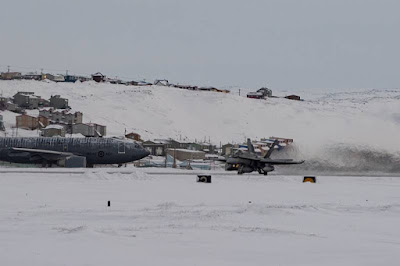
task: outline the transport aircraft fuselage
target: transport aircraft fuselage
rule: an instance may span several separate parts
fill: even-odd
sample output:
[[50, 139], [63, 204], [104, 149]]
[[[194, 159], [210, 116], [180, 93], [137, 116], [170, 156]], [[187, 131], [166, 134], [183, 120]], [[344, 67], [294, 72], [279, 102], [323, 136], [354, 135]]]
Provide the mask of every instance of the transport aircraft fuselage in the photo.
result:
[[113, 138], [75, 138], [53, 137], [0, 137], [0, 160], [15, 163], [56, 163], [60, 160], [69, 156], [84, 156], [88, 165], [101, 164], [121, 164], [130, 162], [141, 159], [150, 154], [139, 143]]

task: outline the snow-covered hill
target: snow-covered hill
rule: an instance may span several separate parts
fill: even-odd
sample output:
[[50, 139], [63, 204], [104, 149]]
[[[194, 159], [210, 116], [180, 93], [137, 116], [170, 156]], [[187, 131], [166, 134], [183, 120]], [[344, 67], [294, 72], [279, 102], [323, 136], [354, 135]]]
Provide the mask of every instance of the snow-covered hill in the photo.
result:
[[[302, 96], [305, 101], [295, 101], [279, 98], [264, 100], [247, 99], [243, 95], [181, 90], [174, 88], [154, 86], [148, 87], [141, 87], [106, 84], [98, 84], [94, 82], [78, 83], [61, 83], [29, 81], [0, 81], [0, 90], [4, 96], [12, 96], [18, 91], [32, 91], [41, 96], [47, 98], [55, 94], [68, 98], [71, 108], [84, 112], [84, 122], [94, 122], [107, 125], [108, 135], [123, 135], [125, 130], [140, 133], [144, 139], [165, 138], [170, 137], [188, 141], [210, 139], [214, 144], [244, 141], [246, 137], [255, 138], [278, 136], [295, 139], [295, 145], [292, 150], [299, 151], [298, 156], [306, 159], [329, 158], [333, 147], [341, 146], [341, 152], [349, 148], [358, 150], [395, 156], [395, 162], [400, 150], [400, 142], [398, 138], [400, 131], [400, 89], [364, 90], [312, 90], [291, 92]], [[3, 112], [7, 127], [15, 123], [14, 114]], [[290, 92], [274, 91], [275, 95], [286, 96]], [[347, 161], [339, 156], [338, 161]]]

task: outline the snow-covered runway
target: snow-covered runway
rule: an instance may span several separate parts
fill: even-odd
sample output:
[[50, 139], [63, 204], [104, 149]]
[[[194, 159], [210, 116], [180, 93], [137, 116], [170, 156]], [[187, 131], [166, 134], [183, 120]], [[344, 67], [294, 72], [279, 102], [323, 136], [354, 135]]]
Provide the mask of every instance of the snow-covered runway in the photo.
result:
[[[193, 173], [182, 175], [147, 172], [133, 169], [89, 169], [73, 173], [50, 173], [9, 171], [0, 173], [0, 265], [331, 265], [398, 265], [400, 246], [400, 177], [319, 177], [317, 184], [302, 183], [301, 176], [213, 175], [213, 184], [195, 183], [196, 177]], [[107, 207], [107, 201], [111, 201], [111, 207]]]

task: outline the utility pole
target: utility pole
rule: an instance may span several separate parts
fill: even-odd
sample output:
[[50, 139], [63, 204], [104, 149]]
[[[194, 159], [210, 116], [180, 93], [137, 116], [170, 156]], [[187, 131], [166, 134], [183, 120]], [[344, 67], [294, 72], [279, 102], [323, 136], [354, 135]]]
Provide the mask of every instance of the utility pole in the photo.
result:
[[241, 89], [239, 89], [239, 97], [241, 93]]
[[8, 67], [8, 74], [10, 71], [10, 66], [8, 64], [7, 69]]

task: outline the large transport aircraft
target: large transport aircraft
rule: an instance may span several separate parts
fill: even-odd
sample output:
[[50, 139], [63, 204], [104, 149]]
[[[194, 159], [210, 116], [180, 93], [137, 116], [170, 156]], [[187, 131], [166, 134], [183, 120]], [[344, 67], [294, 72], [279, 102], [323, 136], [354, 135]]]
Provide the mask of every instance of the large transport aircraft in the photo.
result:
[[140, 145], [138, 143], [114, 138], [75, 138], [53, 137], [22, 137], [18, 138], [10, 137], [0, 137], [0, 160], [15, 163], [41, 164], [44, 166], [55, 164], [61, 165], [71, 158], [86, 159], [84, 165], [91, 167], [96, 164], [116, 164], [120, 165], [141, 159], [149, 155], [149, 152]]

